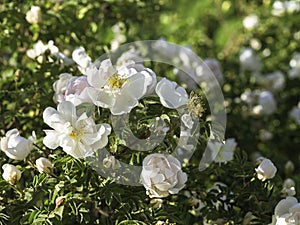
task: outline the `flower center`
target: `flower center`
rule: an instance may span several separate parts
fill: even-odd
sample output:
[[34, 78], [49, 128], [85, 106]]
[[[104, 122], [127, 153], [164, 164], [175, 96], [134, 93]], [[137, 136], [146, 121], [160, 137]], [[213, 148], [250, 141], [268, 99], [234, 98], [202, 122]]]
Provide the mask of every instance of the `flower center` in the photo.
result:
[[82, 136], [84, 132], [80, 130], [75, 130], [73, 129], [69, 135], [72, 139], [77, 140], [81, 139], [81, 135]]
[[196, 117], [201, 117], [205, 110], [203, 106], [204, 105], [202, 96], [198, 93], [194, 92], [191, 92], [189, 100], [188, 99], [187, 105], [188, 111]]
[[108, 79], [107, 84], [109, 86], [113, 88], [113, 89], [117, 88], [121, 88], [123, 84], [128, 80], [126, 79], [121, 78], [117, 75], [119, 74], [115, 74], [113, 75]]

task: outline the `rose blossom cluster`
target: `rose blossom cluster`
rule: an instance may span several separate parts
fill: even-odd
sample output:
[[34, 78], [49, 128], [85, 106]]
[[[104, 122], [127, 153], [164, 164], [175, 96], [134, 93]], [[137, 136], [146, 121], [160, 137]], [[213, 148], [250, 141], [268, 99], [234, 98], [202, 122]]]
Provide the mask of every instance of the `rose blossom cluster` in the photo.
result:
[[[157, 78], [156, 74], [151, 69], [144, 66], [143, 59], [135, 49], [131, 49], [123, 53], [113, 65], [110, 59], [93, 62], [83, 47], [78, 47], [72, 53], [72, 59], [63, 56], [64, 64], [75, 63], [82, 75], [78, 76], [68, 73], [59, 74], [59, 79], [53, 83], [54, 94], [53, 99], [57, 106], [46, 108], [43, 113], [43, 120], [51, 128], [44, 130], [43, 144], [50, 149], [60, 148], [66, 153], [75, 158], [85, 158], [92, 157], [107, 146], [112, 129], [111, 125], [107, 123], [98, 123], [99, 119], [94, 112], [96, 107], [108, 109], [113, 116], [128, 114], [132, 109], [138, 105], [141, 98], [153, 95], [158, 97], [162, 106], [171, 109], [182, 110], [186, 113], [180, 118], [186, 131], [182, 132], [184, 137], [179, 143], [180, 147], [190, 151], [194, 146], [186, 142], [191, 133], [187, 132], [195, 126], [194, 120], [202, 116], [204, 110], [198, 96], [194, 94], [190, 96], [184, 88], [176, 83], [166, 78]], [[172, 155], [155, 153], [148, 156], [143, 160], [143, 165], [140, 177], [140, 181], [146, 189], [146, 193], [152, 198], [159, 198], [178, 193], [184, 187], [188, 176], [182, 171], [181, 164], [177, 158]], [[59, 58], [62, 54], [51, 40], [45, 46], [41, 40], [26, 52], [29, 57], [38, 61], [43, 58], [47, 51]], [[215, 162], [224, 163], [233, 160], [233, 155], [237, 144], [234, 139], [228, 139], [223, 144], [214, 147]], [[206, 59], [198, 69], [202, 71], [201, 74], [207, 74], [212, 70], [218, 81], [223, 83], [223, 76], [219, 62], [212, 59]], [[46, 157], [41, 157], [35, 161], [37, 170], [42, 173], [50, 173], [54, 165]], [[114, 156], [109, 156], [103, 160], [103, 168], [117, 168], [121, 166]], [[20, 178], [18, 168], [8, 167], [2, 168], [6, 171], [13, 171], [11, 177], [7, 176], [7, 180], [13, 183]], [[24, 159], [29, 153], [28, 149], [33, 147], [33, 143], [26, 139], [23, 144], [29, 147], [22, 147], [20, 159]], [[10, 150], [3, 150], [8, 154], [12, 154]], [[187, 57], [181, 56], [184, 62]]]
[[[51, 149], [55, 149], [61, 147], [63, 151], [75, 158], [82, 158], [93, 157], [97, 151], [101, 151], [108, 143], [108, 138], [112, 131], [111, 125], [104, 123], [96, 124], [95, 113], [89, 113], [93, 107], [97, 107], [109, 109], [110, 113], [115, 116], [127, 114], [138, 105], [140, 99], [146, 96], [155, 95], [159, 98], [161, 104], [165, 107], [171, 109], [186, 108], [189, 101], [189, 95], [183, 87], [177, 85], [177, 83], [164, 78], [157, 80], [156, 74], [150, 69], [143, 65], [143, 61], [138, 52], [132, 49], [122, 54], [118, 59], [114, 66], [109, 58], [101, 61], [93, 62], [82, 46], [73, 51], [72, 58], [83, 75], [77, 76], [67, 73], [60, 74], [58, 80], [54, 82], [53, 87], [55, 93], [53, 99], [57, 104], [57, 108], [50, 107], [46, 108], [43, 114], [44, 122], [53, 129], [45, 130], [46, 135], [43, 140], [44, 145]], [[144, 159], [140, 179], [150, 197], [165, 197], [171, 194], [178, 193], [184, 186], [188, 176], [182, 171], [180, 162], [173, 155], [157, 154], [151, 154]], [[120, 165], [113, 156], [103, 160], [104, 168], [110, 168], [114, 165]], [[78, 111], [77, 108], [83, 105], [86, 107], [86, 112]]]

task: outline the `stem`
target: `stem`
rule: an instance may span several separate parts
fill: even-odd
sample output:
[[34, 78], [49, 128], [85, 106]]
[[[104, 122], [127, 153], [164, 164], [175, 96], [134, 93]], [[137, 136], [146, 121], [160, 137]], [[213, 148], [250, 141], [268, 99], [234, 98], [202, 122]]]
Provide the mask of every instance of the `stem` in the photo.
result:
[[18, 185], [11, 184], [12, 188], [18, 193], [21, 199], [25, 196], [24, 195], [22, 191], [16, 186]]
[[33, 142], [33, 146], [37, 148], [38, 150], [43, 151], [43, 149], [34, 143]]

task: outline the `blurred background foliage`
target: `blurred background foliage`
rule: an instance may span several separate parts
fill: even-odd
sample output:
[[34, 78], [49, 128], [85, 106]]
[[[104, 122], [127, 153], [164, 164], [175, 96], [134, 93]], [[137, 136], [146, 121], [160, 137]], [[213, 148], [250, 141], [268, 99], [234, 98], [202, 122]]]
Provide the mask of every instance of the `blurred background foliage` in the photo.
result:
[[[281, 196], [280, 192], [283, 178], [291, 177], [300, 185], [299, 167], [300, 129], [288, 116], [289, 110], [299, 102], [300, 80], [286, 80], [285, 89], [275, 94], [278, 109], [274, 115], [261, 117], [250, 116], [245, 114], [246, 109], [240, 103], [239, 97], [246, 90], [259, 88], [250, 73], [242, 71], [239, 62], [239, 54], [242, 48], [251, 45], [251, 40], [256, 39], [260, 41], [260, 47], [255, 50], [262, 63], [262, 73], [269, 73], [279, 70], [283, 71], [286, 78], [290, 60], [294, 52], [300, 51], [299, 39], [300, 17], [299, 13], [286, 13], [280, 17], [273, 16], [271, 12], [274, 1], [268, 0], [237, 1], [233, 0], [203, 0], [199, 1], [181, 0], [132, 0], [120, 1], [116, 0], [98, 1], [87, 0], [77, 1], [52, 0], [32, 1], [26, 0], [6, 1], [0, 2], [0, 69], [1, 73], [0, 88], [0, 136], [4, 136], [7, 130], [18, 128], [24, 137], [28, 137], [34, 129], [40, 145], [45, 127], [42, 118], [42, 111], [49, 106], [54, 106], [52, 85], [58, 78], [60, 73], [69, 72], [75, 75], [81, 75], [75, 65], [65, 66], [47, 51], [40, 60], [31, 60], [25, 53], [39, 40], [46, 44], [50, 39], [69, 58], [76, 47], [83, 46], [94, 60], [110, 49], [114, 40], [121, 37], [120, 43], [142, 40], [156, 40], [162, 38], [170, 42], [189, 47], [202, 58], [214, 58], [219, 60], [222, 66], [225, 81], [222, 87], [227, 106], [228, 118], [226, 136], [236, 138], [239, 147], [236, 152], [235, 160], [221, 167], [214, 165], [200, 174], [197, 167], [201, 154], [196, 153], [189, 165], [183, 169], [190, 175], [186, 189], [207, 205], [199, 215], [194, 211], [198, 204], [193, 202], [181, 192], [177, 195], [166, 198], [160, 208], [158, 199], [155, 204], [146, 196], [142, 187], [126, 187], [114, 184], [109, 180], [99, 176], [83, 162], [64, 155], [61, 151], [35, 150], [28, 162], [39, 156], [45, 156], [52, 159], [56, 168], [52, 176], [40, 174], [25, 162], [19, 164], [23, 174], [18, 188], [23, 192], [16, 191], [4, 181], [0, 179], [0, 224], [187, 224], [202, 224], [204, 216], [210, 220], [224, 219], [219, 224], [241, 224], [249, 211], [256, 217], [251, 224], [270, 224], [273, 209]], [[251, 160], [251, 154], [257, 151], [274, 161], [278, 169], [279, 176], [270, 183], [253, 180], [255, 164]], [[42, 19], [38, 24], [31, 24], [26, 21], [26, 13], [32, 5], [40, 6]], [[255, 13], [260, 19], [259, 26], [250, 31], [244, 28], [242, 22], [245, 16]], [[206, 191], [215, 181], [224, 182], [228, 187], [221, 187], [223, 194]], [[271, 141], [261, 142], [258, 131], [262, 129], [270, 130], [274, 136]], [[296, 169], [292, 172], [284, 168], [288, 159], [294, 163]], [[0, 165], [13, 161], [0, 152]], [[55, 202], [58, 196], [63, 196], [61, 202]], [[233, 206], [224, 210], [224, 204]], [[215, 201], [221, 206], [216, 207]]]

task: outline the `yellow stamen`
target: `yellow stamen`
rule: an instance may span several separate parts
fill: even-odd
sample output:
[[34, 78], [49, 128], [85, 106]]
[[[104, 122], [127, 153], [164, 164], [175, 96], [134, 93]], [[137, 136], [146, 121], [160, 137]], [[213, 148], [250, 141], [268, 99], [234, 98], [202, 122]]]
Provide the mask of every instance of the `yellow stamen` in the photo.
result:
[[72, 131], [69, 135], [71, 138], [76, 140], [80, 139], [83, 133], [82, 131], [74, 130], [72, 130]]
[[115, 74], [111, 76], [108, 80], [107, 84], [112, 87], [115, 88], [121, 88], [123, 84], [128, 80], [126, 79], [124, 79], [117, 76], [119, 75]]

